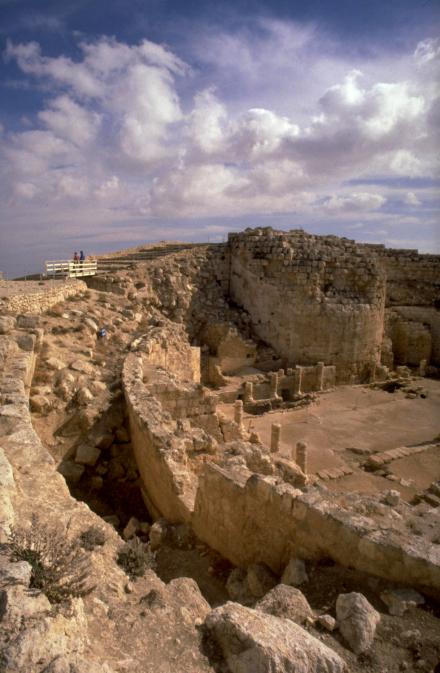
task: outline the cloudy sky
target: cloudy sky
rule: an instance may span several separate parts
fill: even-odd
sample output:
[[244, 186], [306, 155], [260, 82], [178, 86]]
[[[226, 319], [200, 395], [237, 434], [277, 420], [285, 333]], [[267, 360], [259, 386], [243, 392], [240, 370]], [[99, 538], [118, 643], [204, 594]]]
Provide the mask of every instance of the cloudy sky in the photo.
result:
[[1, 91], [0, 96], [0, 269], [10, 276], [40, 270], [44, 259], [65, 259], [81, 248], [90, 253], [166, 239], [220, 241], [231, 231], [259, 225], [285, 229], [301, 227], [312, 233], [333, 233], [362, 241], [380, 242], [393, 247], [416, 247], [423, 252], [440, 252], [439, 200], [439, 112], [440, 10], [435, 0], [217, 0], [0, 0]]

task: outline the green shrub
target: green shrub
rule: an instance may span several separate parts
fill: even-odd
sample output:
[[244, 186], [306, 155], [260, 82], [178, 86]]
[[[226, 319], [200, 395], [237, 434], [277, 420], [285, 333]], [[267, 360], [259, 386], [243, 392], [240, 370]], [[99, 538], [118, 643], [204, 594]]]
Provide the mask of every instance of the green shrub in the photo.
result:
[[89, 585], [89, 557], [80, 546], [79, 540], [69, 541], [60, 529], [49, 527], [39, 521], [37, 517], [33, 516], [30, 529], [13, 528], [11, 532], [6, 546], [9, 552], [10, 558], [15, 561], [27, 561], [31, 566], [32, 570], [30, 584], [30, 588], [43, 592], [51, 603], [63, 603], [74, 597], [81, 597], [90, 593], [94, 587]]
[[119, 551], [117, 557], [117, 562], [131, 579], [142, 576], [148, 568], [154, 569], [155, 565], [155, 555], [151, 550], [149, 544], [142, 543], [140, 539], [135, 536], [124, 544], [124, 545]]

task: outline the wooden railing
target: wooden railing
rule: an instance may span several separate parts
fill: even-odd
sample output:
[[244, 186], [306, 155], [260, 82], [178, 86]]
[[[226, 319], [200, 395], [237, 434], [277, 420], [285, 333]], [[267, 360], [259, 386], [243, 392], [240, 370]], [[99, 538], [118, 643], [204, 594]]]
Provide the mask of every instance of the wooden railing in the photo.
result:
[[76, 262], [69, 260], [65, 261], [45, 261], [45, 268], [47, 276], [64, 277], [81, 277], [95, 275], [97, 272], [97, 260], [86, 260], [82, 262]]

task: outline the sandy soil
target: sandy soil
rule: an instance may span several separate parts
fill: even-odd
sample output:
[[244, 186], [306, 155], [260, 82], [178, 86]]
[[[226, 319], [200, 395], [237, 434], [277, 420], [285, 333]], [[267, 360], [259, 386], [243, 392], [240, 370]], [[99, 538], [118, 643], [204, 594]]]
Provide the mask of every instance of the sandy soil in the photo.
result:
[[[308, 471], [312, 474], [324, 469], [338, 468], [348, 464], [354, 471], [352, 475], [325, 482], [330, 489], [350, 491], [355, 490], [370, 493], [397, 488], [405, 499], [411, 499], [417, 491], [426, 489], [432, 481], [440, 479], [440, 450], [433, 449], [394, 461], [387, 466], [397, 478], [410, 483], [402, 484], [362, 470], [360, 466], [366, 459], [367, 455], [358, 454], [351, 449], [379, 452], [403, 446], [413, 446], [431, 442], [440, 434], [440, 381], [417, 378], [413, 384], [422, 385], [427, 394], [426, 398], [408, 399], [401, 390], [391, 393], [365, 386], [344, 386], [320, 395], [316, 403], [304, 408], [269, 413], [262, 416], [244, 414], [244, 428], [258, 432], [263, 443], [269, 447], [272, 422], [281, 424], [281, 455], [290, 458], [298, 441], [306, 442], [308, 449]], [[219, 409], [228, 417], [233, 418], [233, 404], [222, 404]]]

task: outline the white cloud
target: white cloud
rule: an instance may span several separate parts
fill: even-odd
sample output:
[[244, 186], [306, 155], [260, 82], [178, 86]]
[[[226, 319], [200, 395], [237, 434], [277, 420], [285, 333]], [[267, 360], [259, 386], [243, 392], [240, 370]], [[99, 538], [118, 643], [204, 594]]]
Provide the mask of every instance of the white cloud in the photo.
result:
[[419, 64], [424, 65], [440, 57], [440, 38], [429, 38], [418, 43], [414, 53], [414, 57]]
[[65, 95], [56, 98], [50, 102], [50, 106], [46, 109], [38, 113], [38, 116], [47, 127], [54, 133], [80, 147], [88, 144], [95, 139], [101, 120], [101, 115], [87, 110]]
[[367, 192], [363, 192], [359, 193], [354, 193], [345, 196], [333, 195], [325, 199], [322, 206], [326, 212], [330, 214], [347, 213], [355, 213], [380, 209], [379, 208], [386, 202], [386, 198], [379, 194]]
[[[80, 44], [81, 59], [44, 56], [38, 43], [8, 44], [7, 53], [30, 78], [49, 80], [51, 94], [27, 131], [9, 133], [6, 128], [0, 141], [6, 161], [1, 168], [4, 200], [25, 218], [27, 210], [53, 206], [61, 213], [82, 212], [83, 222], [103, 222], [117, 213], [128, 220], [142, 218], [230, 217], [274, 213], [303, 215], [305, 225], [318, 217], [339, 216], [347, 229], [367, 222], [388, 223], [391, 200], [385, 187], [361, 188], [351, 192], [342, 184], [357, 178], [433, 176], [437, 159], [433, 140], [440, 104], [432, 66], [438, 46], [434, 40], [423, 41], [405, 61], [407, 71], [402, 76], [400, 60], [388, 56], [382, 72], [379, 61], [350, 64], [334, 54], [312, 25], [302, 29], [289, 24], [265, 21], [254, 44], [246, 34], [207, 36], [197, 46], [201, 61], [210, 65], [213, 81], [200, 83], [200, 76], [167, 47], [146, 41], [134, 46], [106, 38]], [[417, 220], [420, 202], [416, 190], [399, 198]]]
[[421, 201], [420, 200], [414, 192], [409, 192], [405, 195], [404, 202], [406, 204], [412, 206], [417, 206], [421, 205]]

